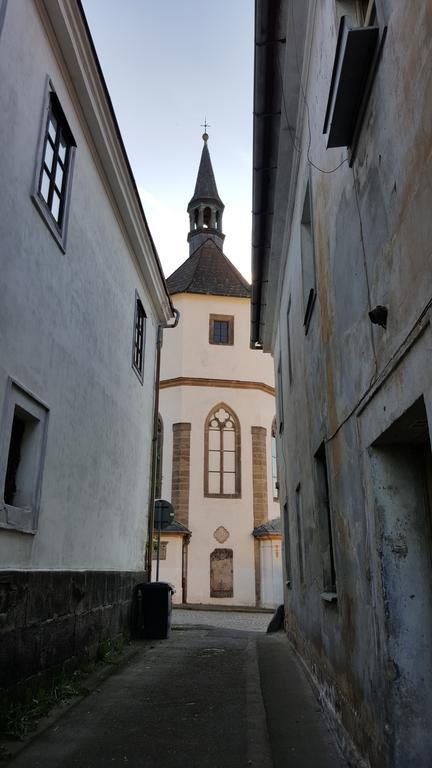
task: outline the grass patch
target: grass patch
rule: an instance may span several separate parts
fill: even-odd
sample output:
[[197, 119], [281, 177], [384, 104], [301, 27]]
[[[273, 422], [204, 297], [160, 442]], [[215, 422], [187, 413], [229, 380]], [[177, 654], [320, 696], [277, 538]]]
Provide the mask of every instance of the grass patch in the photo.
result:
[[[29, 688], [20, 701], [0, 706], [0, 741], [22, 739], [36, 729], [40, 719], [46, 717], [55, 706], [65, 703], [76, 696], [88, 695], [90, 691], [84, 684], [87, 676], [106, 663], [108, 665], [120, 663], [126, 639], [122, 636], [102, 640], [99, 644], [95, 661], [85, 661], [79, 669], [68, 675], [62, 672], [55, 676], [50, 686], [41, 688], [36, 691]], [[0, 745], [0, 762], [8, 758], [9, 754], [4, 745]]]
[[0, 709], [0, 737], [4, 739], [23, 739], [27, 734], [36, 729], [39, 719], [46, 717], [54, 706], [65, 702], [77, 695], [82, 695], [89, 692], [81, 683], [82, 673], [77, 671], [68, 677], [62, 673], [55, 676], [49, 688], [41, 688], [34, 692], [22, 701], [7, 705]]

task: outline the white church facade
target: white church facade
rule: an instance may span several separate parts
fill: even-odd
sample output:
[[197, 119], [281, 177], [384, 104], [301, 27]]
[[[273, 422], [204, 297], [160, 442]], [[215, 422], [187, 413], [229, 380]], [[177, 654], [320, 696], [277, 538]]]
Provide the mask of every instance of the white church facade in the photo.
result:
[[272, 428], [275, 412], [273, 367], [271, 361], [256, 355], [249, 347], [250, 286], [223, 253], [222, 217], [224, 206], [218, 194], [207, 144], [208, 136], [204, 134], [204, 144], [194, 195], [188, 206], [190, 256], [167, 280], [168, 289], [181, 318], [178, 326], [163, 338], [160, 391], [160, 470], [158, 493], [173, 503], [176, 514], [175, 523], [162, 533], [160, 577], [176, 586], [175, 601], [195, 604], [276, 605], [282, 602], [282, 576], [278, 494]]

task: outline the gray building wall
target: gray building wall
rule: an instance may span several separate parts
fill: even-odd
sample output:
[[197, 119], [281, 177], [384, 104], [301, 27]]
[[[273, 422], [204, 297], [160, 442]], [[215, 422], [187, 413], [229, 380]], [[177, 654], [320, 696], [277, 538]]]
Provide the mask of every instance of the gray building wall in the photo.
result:
[[[283, 79], [274, 219], [268, 269], [267, 306], [276, 306], [275, 316], [263, 306], [261, 317], [264, 349], [273, 353], [278, 379], [278, 404], [283, 428], [278, 440], [282, 505], [286, 501], [285, 537], [287, 633], [305, 661], [348, 754], [375, 767], [430, 766], [432, 739], [427, 718], [432, 704], [431, 563], [431, 465], [432, 385], [430, 312], [432, 295], [431, 249], [432, 151], [431, 13], [426, 4], [376, 0], [377, 25], [387, 32], [352, 168], [346, 148], [327, 150], [323, 127], [336, 45], [338, 14], [350, 4], [326, 0], [310, 3], [302, 56], [302, 36], [298, 34], [298, 66], [292, 66], [297, 21], [301, 27], [299, 4], [284, 3], [287, 49], [279, 49]], [[308, 328], [304, 326], [305, 246], [302, 242], [302, 218], [306, 188], [310, 184], [316, 296]], [[327, 462], [336, 590], [329, 583], [328, 521], [322, 479], [322, 444]], [[379, 304], [388, 308], [387, 328], [372, 324], [368, 313]], [[284, 158], [291, 157], [292, 172], [286, 177]]]

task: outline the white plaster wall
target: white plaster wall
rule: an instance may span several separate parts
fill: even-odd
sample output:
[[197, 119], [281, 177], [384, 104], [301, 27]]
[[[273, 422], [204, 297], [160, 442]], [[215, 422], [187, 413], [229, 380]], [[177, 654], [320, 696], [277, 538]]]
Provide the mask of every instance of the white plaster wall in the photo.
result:
[[[250, 332], [250, 302], [248, 298], [236, 298], [190, 294], [174, 294], [173, 302], [180, 312], [181, 320], [177, 328], [164, 334], [164, 338], [161, 371], [161, 380], [181, 376], [187, 376], [249, 380], [261, 382], [274, 386], [274, 376], [272, 360], [249, 348]], [[209, 344], [209, 314], [234, 315], [234, 346]]]
[[[150, 296], [140, 276], [117, 211], [99, 167], [97, 150], [92, 144], [73, 87], [60, 56], [54, 52], [33, 1], [15, 0], [7, 4], [5, 21], [0, 40], [0, 175], [2, 179], [0, 208], [0, 408], [3, 404], [7, 376], [11, 376], [47, 404], [50, 413], [38, 532], [34, 537], [0, 529], [0, 558], [3, 568], [64, 569], [142, 569], [147, 523], [156, 326]], [[31, 200], [34, 171], [47, 74], [52, 80], [77, 144], [66, 254], [61, 252]], [[144, 383], [142, 387], [131, 366], [135, 289], [140, 293], [147, 315]]]
[[[160, 560], [159, 576], [159, 580], [170, 583], [175, 587], [176, 591], [172, 598], [174, 603], [182, 603], [182, 553], [183, 537], [173, 535], [165, 536], [161, 534], [161, 542], [166, 542], [167, 546], [166, 553], [167, 553], [166, 560]], [[154, 560], [152, 566], [152, 578], [156, 580], [156, 561]]]
[[[180, 386], [160, 390], [160, 407], [164, 428], [162, 496], [171, 500], [172, 454], [172, 423], [191, 422], [189, 525], [192, 535], [188, 552], [188, 602], [255, 605], [255, 570], [254, 561], [251, 426], [261, 426], [267, 429], [268, 507], [269, 519], [279, 516], [279, 504], [272, 499], [271, 470], [271, 426], [275, 411], [274, 396], [260, 390], [216, 387]], [[162, 359], [162, 378], [186, 376], [250, 380], [273, 384], [272, 362], [248, 348], [249, 300], [209, 296], [184, 295], [173, 297], [174, 305], [180, 309], [181, 319], [177, 329], [165, 332]], [[241, 499], [204, 498], [204, 425], [210, 410], [221, 401], [225, 403], [237, 414], [241, 427]], [[210, 598], [210, 555], [214, 548], [225, 547], [233, 549], [234, 593], [232, 598]], [[235, 344], [230, 348], [208, 344], [208, 317], [210, 313], [235, 315]], [[213, 533], [220, 526], [224, 526], [230, 533], [228, 540], [221, 545], [215, 540]], [[194, 361], [193, 352], [206, 361], [206, 373]]]

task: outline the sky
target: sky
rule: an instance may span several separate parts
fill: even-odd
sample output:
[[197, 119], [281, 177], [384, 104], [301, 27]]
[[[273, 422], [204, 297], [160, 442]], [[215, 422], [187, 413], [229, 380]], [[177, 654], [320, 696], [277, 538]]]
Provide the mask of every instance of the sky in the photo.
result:
[[154, 241], [166, 275], [170, 275], [189, 255], [187, 236], [189, 228], [187, 205], [193, 194], [203, 143], [202, 138], [204, 118], [208, 120], [209, 148], [219, 194], [224, 203], [223, 230], [226, 236], [223, 250], [241, 272], [250, 280], [251, 232], [253, 38], [253, 0], [83, 0], [83, 5]]

